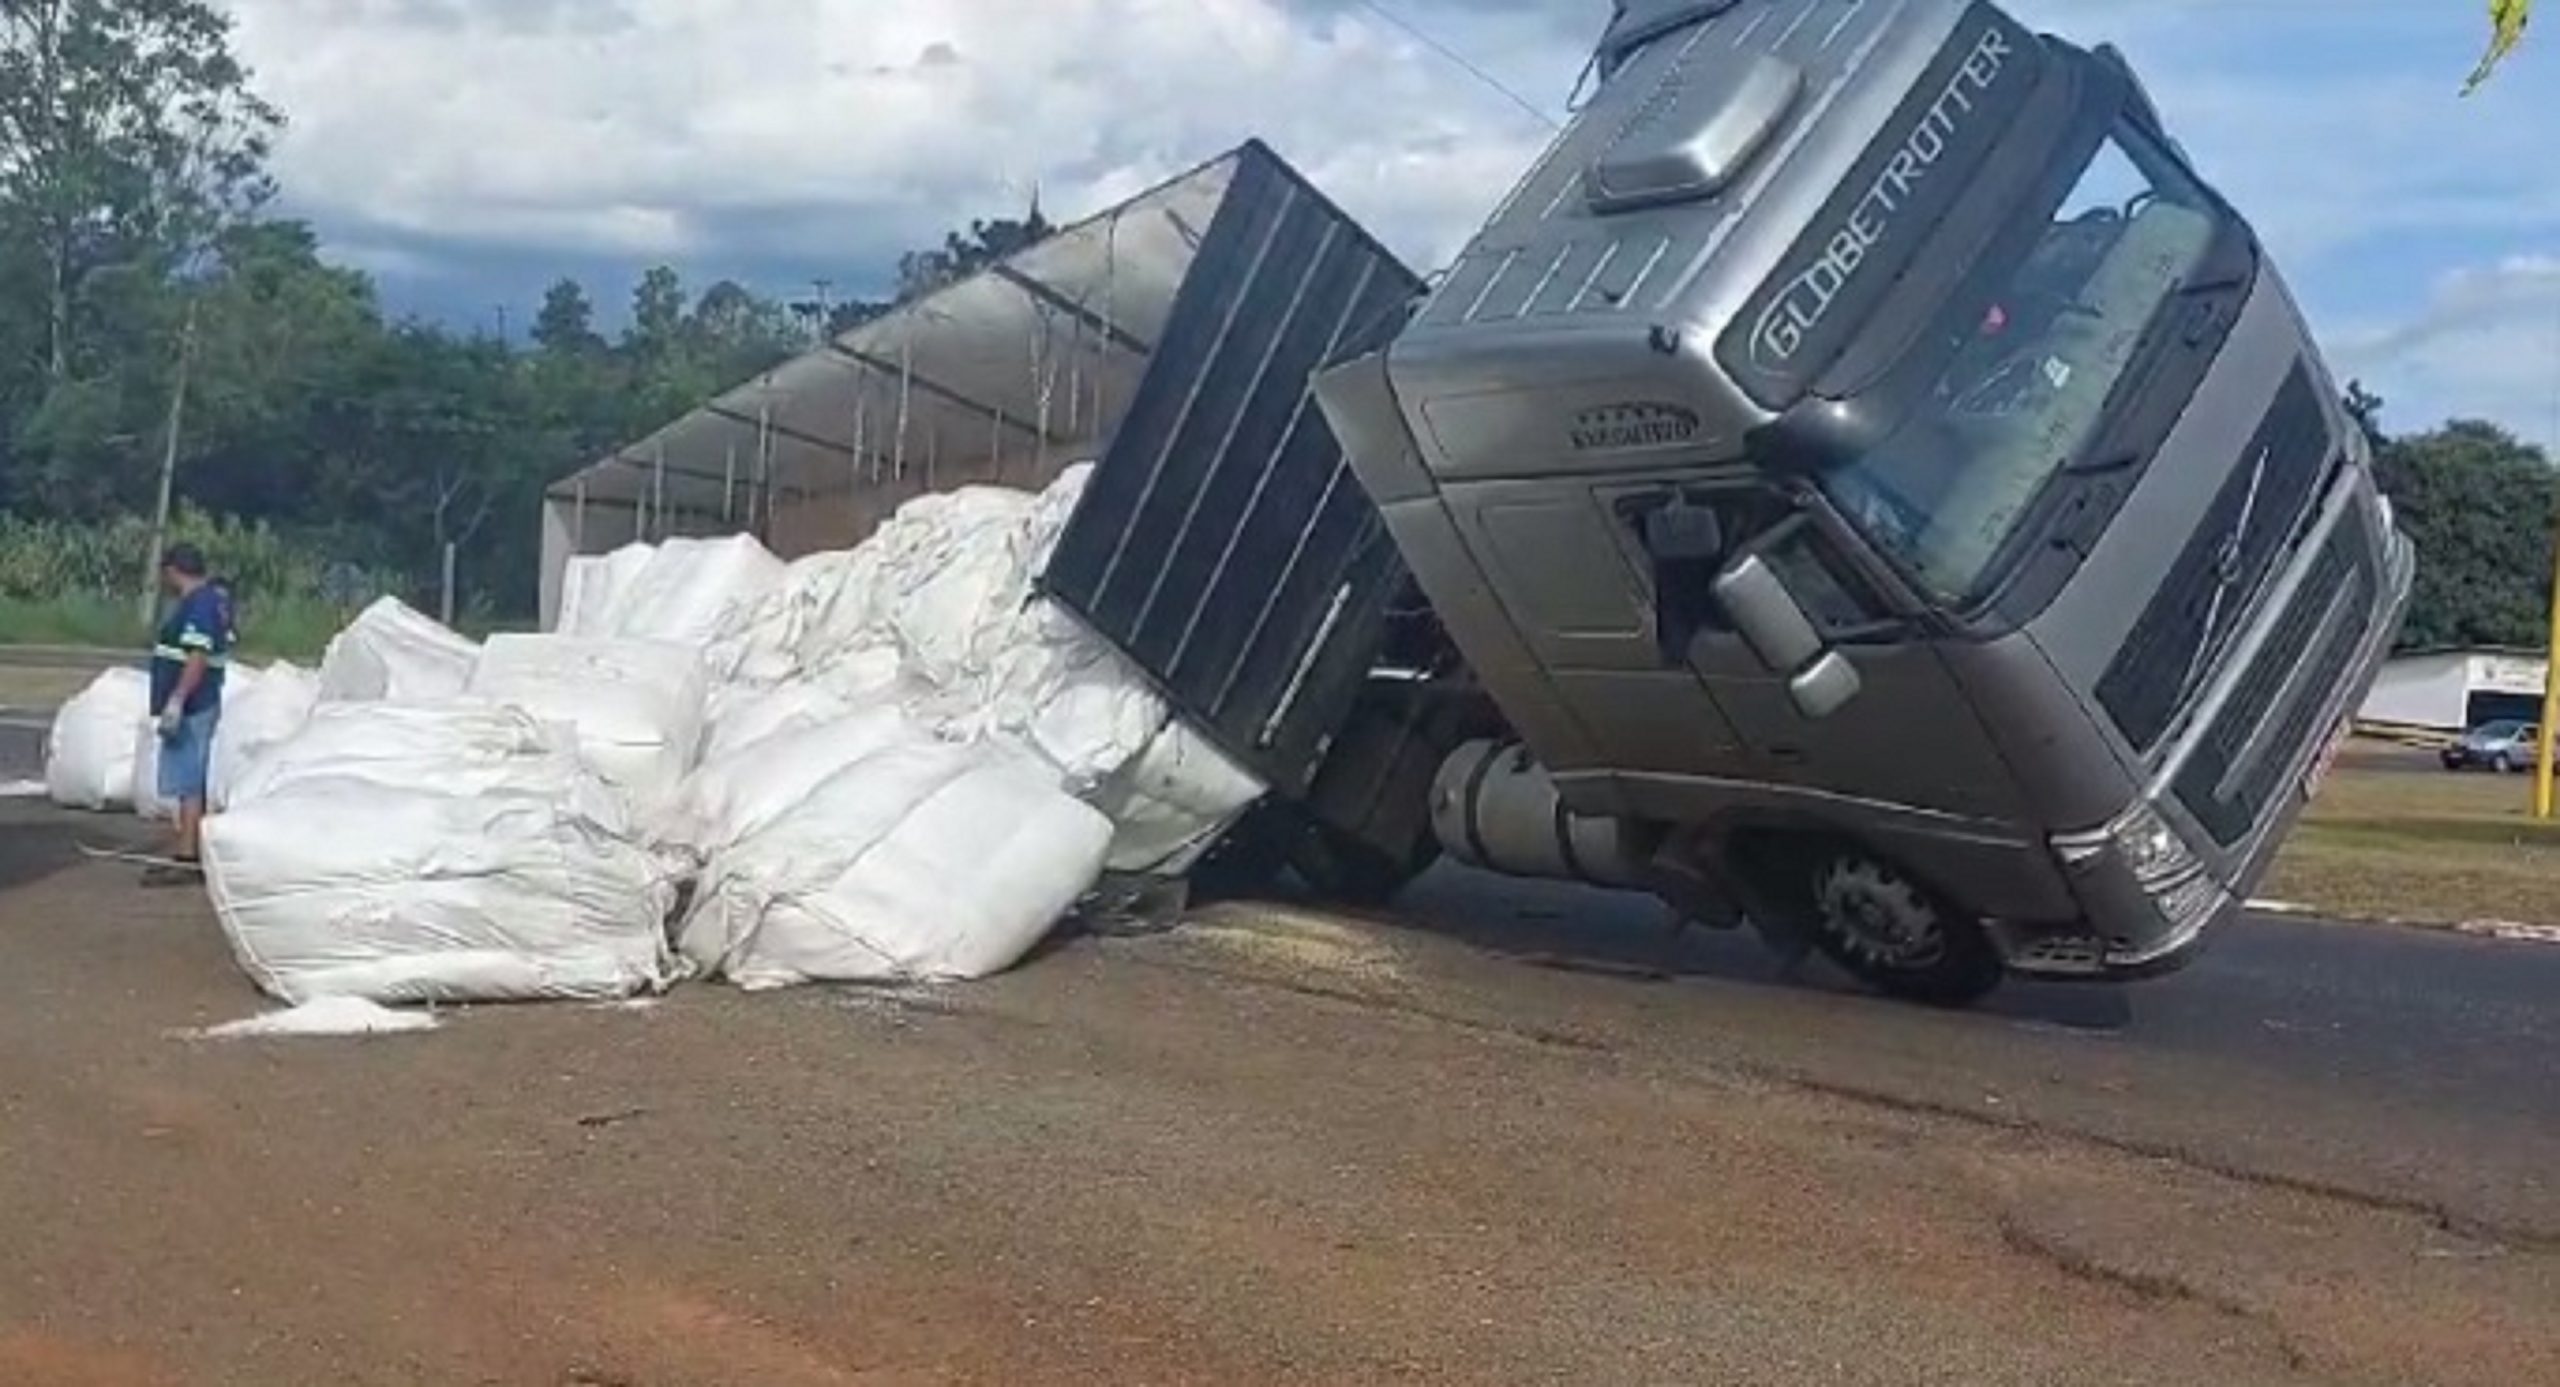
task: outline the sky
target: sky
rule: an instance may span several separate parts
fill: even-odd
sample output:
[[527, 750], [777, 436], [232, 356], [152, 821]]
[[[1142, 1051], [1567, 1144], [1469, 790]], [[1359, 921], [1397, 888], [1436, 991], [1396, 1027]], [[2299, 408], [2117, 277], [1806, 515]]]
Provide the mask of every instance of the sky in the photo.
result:
[[[881, 287], [899, 255], [972, 218], [1019, 211], [1035, 186], [1053, 219], [1090, 212], [1258, 135], [1422, 269], [1445, 263], [1546, 142], [1609, 8], [1607, 0], [229, 0], [258, 89], [292, 118], [275, 159], [289, 213], [313, 220], [338, 259], [373, 272], [395, 311], [521, 331], [550, 280], [576, 274], [611, 316], [647, 264], [673, 263], [695, 288], [726, 276], [775, 297], [807, 297], [822, 276], [842, 295]], [[2010, 9], [2035, 27], [2125, 49], [2193, 159], [2258, 225], [2342, 378], [2359, 377], [2386, 399], [2386, 425], [2414, 429], [2454, 415], [2491, 418], [2538, 442], [2560, 433], [2560, 32], [2534, 36], [2476, 96], [2455, 95], [2486, 40], [2485, 6], [2469, 0], [2011, 0]], [[1491, 77], [1470, 75], [1415, 31]]]

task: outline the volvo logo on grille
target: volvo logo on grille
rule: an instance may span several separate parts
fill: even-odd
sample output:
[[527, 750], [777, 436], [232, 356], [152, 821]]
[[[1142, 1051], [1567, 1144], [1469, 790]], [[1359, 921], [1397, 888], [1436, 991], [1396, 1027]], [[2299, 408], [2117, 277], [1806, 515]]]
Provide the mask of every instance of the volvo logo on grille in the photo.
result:
[[1679, 405], [1656, 402], [1630, 402], [1585, 409], [1574, 416], [1568, 432], [1574, 451], [1623, 451], [1674, 446], [1690, 442], [1700, 430], [1700, 418], [1694, 411]]
[[2219, 586], [2225, 588], [2237, 585], [2243, 576], [2243, 549], [2237, 532], [2227, 536], [2217, 550], [2215, 557], [2215, 575]]

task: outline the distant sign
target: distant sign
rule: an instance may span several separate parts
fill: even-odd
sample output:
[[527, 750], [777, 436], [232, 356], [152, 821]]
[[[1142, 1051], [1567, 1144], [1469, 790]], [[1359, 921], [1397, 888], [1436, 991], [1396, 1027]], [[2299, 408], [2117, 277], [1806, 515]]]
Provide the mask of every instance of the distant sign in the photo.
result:
[[2507, 694], [2541, 695], [2544, 689], [2546, 661], [2525, 657], [2485, 655], [2474, 657], [2471, 681], [2474, 691]]

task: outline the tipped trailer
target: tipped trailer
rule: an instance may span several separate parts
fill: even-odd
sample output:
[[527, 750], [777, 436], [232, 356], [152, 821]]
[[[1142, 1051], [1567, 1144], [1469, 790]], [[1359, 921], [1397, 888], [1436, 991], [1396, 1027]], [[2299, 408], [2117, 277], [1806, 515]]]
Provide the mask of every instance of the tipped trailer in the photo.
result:
[[[1995, 5], [1964, 0], [1628, 0], [1597, 47], [1597, 90], [1441, 279], [1343, 336], [1313, 387], [1339, 448], [1242, 447], [1181, 428], [1185, 410], [1249, 387], [1248, 419], [1292, 418], [1284, 381], [1313, 328], [1260, 355], [1206, 352], [1246, 378], [1168, 382], [1167, 421], [1120, 435], [1103, 466], [1126, 493], [1078, 515], [1048, 582], [1279, 791], [1202, 868], [1248, 884], [1287, 860], [1324, 890], [1379, 901], [1442, 853], [1484, 869], [1658, 894], [1685, 917], [1811, 944], [1880, 991], [1944, 1004], [1973, 1001], [2009, 974], [2122, 981], [2177, 969], [2244, 905], [2324, 771], [2405, 610], [2414, 560], [2300, 313], [2252, 226], [2191, 164], [2121, 54], [2029, 31]], [[1264, 265], [1315, 234], [1282, 218], [1222, 224], [1237, 265]], [[1233, 660], [1200, 652], [1276, 628], [1324, 637]], [[1268, 528], [1256, 508], [1271, 494], [1325, 498]], [[1160, 567], [1135, 578], [1125, 555], [1171, 538]], [[1262, 319], [1241, 301], [1221, 330]]]

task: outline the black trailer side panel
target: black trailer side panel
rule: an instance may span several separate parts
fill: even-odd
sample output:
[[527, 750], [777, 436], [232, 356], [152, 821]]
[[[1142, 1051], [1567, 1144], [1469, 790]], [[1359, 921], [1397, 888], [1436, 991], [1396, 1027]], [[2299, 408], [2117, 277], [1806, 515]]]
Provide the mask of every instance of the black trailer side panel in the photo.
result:
[[1283, 795], [1301, 795], [1369, 670], [1389, 601], [1405, 582], [1405, 569], [1308, 389], [1316, 369], [1394, 328], [1422, 282], [1258, 141], [1243, 148], [1230, 191], [1202, 237], [1149, 369], [1045, 571], [1041, 587], [1143, 667], [1176, 706]]

